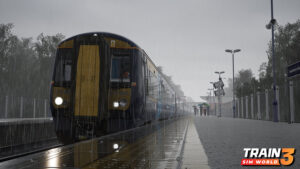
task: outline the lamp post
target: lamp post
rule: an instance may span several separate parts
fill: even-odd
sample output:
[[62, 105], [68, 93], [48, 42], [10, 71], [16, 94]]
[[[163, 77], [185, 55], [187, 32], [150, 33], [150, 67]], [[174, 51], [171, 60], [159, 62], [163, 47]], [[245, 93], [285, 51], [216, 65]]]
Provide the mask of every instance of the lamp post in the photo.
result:
[[[218, 97], [219, 109], [219, 113], [218, 117], [221, 117], [221, 101], [222, 103], [221, 99], [221, 95], [219, 93]], [[225, 73], [225, 71], [215, 71], [215, 73], [219, 75], [219, 81], [221, 81], [221, 74]], [[220, 91], [220, 87], [219, 86], [218, 91]]]
[[271, 19], [269, 23], [266, 26], [267, 29], [271, 29], [272, 39], [272, 63], [273, 79], [273, 90], [274, 94], [273, 103], [273, 120], [274, 122], [278, 122], [277, 107], [276, 90], [276, 79], [275, 66], [275, 62], [274, 45], [274, 26], [276, 23], [276, 19], [274, 19], [273, 12], [273, 0], [271, 0]]
[[219, 75], [219, 79], [222, 77], [220, 75], [226, 72], [222, 71], [215, 71], [215, 73]]
[[[216, 116], [216, 107], [215, 96], [213, 96], [214, 108], [214, 112]], [[209, 83], [213, 85], [214, 83], [215, 82], [211, 82]], [[213, 89], [213, 88], [212, 87], [212, 89]], [[213, 93], [214, 95], [214, 92]]]
[[[213, 87], [211, 90], [209, 87], [208, 91], [209, 89], [209, 102], [210, 108], [208, 109], [211, 110], [211, 98], [212, 94], [211, 96], [211, 91], [214, 91]], [[213, 98], [213, 104], [215, 101], [214, 96]], [[209, 111], [209, 112], [210, 112], [211, 111]]]
[[234, 86], [235, 88], [234, 81], [235, 83], [234, 78], [234, 54], [241, 51], [240, 49], [230, 50], [231, 49], [226, 49], [225, 52], [232, 53], [232, 63], [233, 77], [232, 81], [233, 81], [232, 91], [233, 93], [233, 118], [235, 118], [235, 92], [234, 88], [235, 90]]

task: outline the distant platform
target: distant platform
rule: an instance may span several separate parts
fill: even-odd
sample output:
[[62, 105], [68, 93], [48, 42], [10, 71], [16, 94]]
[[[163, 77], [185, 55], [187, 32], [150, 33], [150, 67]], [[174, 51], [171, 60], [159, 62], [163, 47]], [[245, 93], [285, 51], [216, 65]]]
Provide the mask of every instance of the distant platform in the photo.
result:
[[52, 122], [53, 118], [52, 117], [49, 117], [45, 118], [12, 118], [0, 119], [0, 125], [12, 123], [32, 123], [47, 122]]

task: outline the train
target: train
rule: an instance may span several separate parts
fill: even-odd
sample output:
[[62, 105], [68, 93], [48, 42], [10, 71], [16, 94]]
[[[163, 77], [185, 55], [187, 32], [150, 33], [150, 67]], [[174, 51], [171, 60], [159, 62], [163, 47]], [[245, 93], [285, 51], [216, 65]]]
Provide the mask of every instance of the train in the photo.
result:
[[180, 117], [187, 113], [186, 104], [182, 95], [178, 94], [165, 76], [158, 68], [142, 48], [132, 41], [120, 35], [104, 32], [88, 32], [90, 33], [78, 34], [60, 42], [57, 48], [50, 90], [50, 107], [53, 119], [55, 129], [58, 139], [65, 143], [74, 142], [74, 141], [107, 134], [141, 126], [155, 121], [176, 118]]

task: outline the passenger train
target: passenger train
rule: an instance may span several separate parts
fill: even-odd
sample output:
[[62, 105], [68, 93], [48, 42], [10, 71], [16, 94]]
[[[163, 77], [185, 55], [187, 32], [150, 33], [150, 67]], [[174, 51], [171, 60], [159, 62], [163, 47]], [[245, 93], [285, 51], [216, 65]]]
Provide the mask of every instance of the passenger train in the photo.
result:
[[127, 38], [114, 34], [102, 32], [92, 32], [73, 36], [63, 41], [58, 45], [51, 84], [50, 101], [50, 105], [56, 132], [59, 139], [64, 142], [71, 142], [83, 138], [87, 138], [93, 136], [98, 136], [140, 126], [158, 120], [176, 118], [185, 114], [183, 101], [166, 79], [142, 48]]

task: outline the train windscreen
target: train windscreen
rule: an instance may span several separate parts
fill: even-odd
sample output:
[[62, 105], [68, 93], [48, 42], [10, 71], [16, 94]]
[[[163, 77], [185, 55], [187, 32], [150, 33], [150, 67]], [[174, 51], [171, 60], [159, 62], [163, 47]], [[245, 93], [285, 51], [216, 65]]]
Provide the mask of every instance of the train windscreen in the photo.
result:
[[72, 63], [72, 50], [70, 49], [60, 49], [58, 53], [57, 60], [55, 76], [55, 82], [67, 82], [71, 81]]
[[130, 57], [128, 56], [114, 56], [112, 57], [111, 72], [111, 76], [110, 81], [113, 82], [130, 82], [130, 72], [131, 68], [130, 61]]

